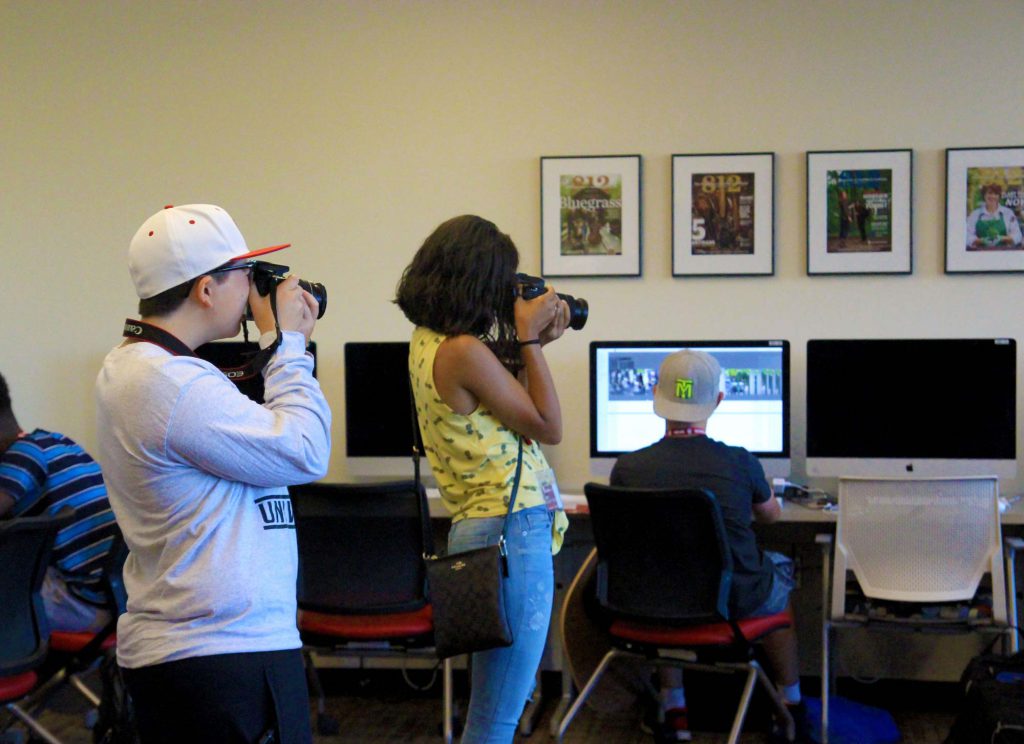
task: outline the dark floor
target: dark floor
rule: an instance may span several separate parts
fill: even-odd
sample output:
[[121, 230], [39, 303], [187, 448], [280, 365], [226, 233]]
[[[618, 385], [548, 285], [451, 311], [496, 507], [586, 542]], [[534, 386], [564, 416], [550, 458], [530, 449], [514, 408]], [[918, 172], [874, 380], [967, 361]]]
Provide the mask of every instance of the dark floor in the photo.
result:
[[[330, 715], [340, 723], [340, 733], [332, 736], [315, 735], [316, 744], [382, 744], [387, 741], [414, 744], [435, 744], [440, 741], [441, 703], [438, 680], [429, 690], [416, 690], [409, 686], [424, 687], [431, 681], [429, 673], [419, 670], [412, 672], [407, 683], [398, 671], [328, 671], [325, 680]], [[911, 744], [940, 744], [948, 732], [956, 705], [955, 685], [930, 683], [860, 685], [840, 682], [841, 696], [890, 710], [904, 742]], [[569, 744], [589, 743], [610, 744], [649, 744], [653, 739], [640, 731], [637, 714], [629, 713], [599, 716], [585, 709], [572, 725], [565, 740]], [[92, 744], [91, 734], [85, 725], [89, 707], [75, 691], [67, 689], [59, 693], [39, 718], [64, 744]], [[517, 743], [550, 741], [549, 726], [558, 701], [558, 677], [545, 678], [543, 685], [546, 695], [539, 720], [532, 735], [516, 737]], [[713, 715], [694, 720], [694, 741], [715, 744], [726, 741], [727, 711], [715, 721]], [[756, 744], [765, 741], [766, 711], [763, 701], [753, 706], [741, 741]], [[457, 675], [456, 688], [458, 708], [464, 707], [465, 678]], [[805, 683], [805, 694], [815, 686]]]

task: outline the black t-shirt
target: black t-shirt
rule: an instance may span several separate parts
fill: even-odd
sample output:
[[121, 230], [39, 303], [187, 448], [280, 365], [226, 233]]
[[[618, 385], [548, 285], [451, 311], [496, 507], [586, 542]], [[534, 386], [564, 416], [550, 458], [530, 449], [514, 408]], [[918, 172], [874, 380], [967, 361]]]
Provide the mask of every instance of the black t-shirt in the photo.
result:
[[681, 438], [665, 438], [645, 448], [620, 457], [613, 468], [610, 479], [611, 485], [640, 488], [703, 488], [713, 492], [720, 506], [732, 554], [734, 575], [729, 604], [731, 612], [740, 618], [747, 617], [764, 603], [771, 591], [773, 569], [770, 560], [766, 560], [756, 541], [751, 525], [753, 504], [767, 502], [772, 495], [760, 462], [745, 449], [727, 445], [704, 436]]

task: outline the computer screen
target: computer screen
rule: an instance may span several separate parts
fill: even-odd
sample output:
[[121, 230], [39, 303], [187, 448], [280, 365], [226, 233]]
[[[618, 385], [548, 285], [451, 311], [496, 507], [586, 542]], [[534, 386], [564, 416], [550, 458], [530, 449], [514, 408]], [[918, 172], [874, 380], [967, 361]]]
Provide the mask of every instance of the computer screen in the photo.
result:
[[725, 398], [708, 422], [707, 436], [731, 445], [742, 446], [758, 457], [770, 475], [788, 475], [790, 451], [789, 436], [789, 344], [786, 340], [731, 341], [598, 341], [590, 343], [590, 445], [592, 458], [614, 458], [648, 445], [664, 436], [666, 422], [653, 412], [653, 389], [662, 360], [669, 354], [684, 348], [704, 351], [715, 357], [723, 370]]
[[981, 339], [918, 339], [808, 340], [807, 345], [807, 472], [818, 476], [961, 475], [997, 475], [1008, 478], [1016, 477], [1016, 343], [1010, 338]]
[[[253, 400], [262, 404], [264, 400], [264, 382], [262, 374], [258, 374], [248, 379], [239, 379], [233, 376], [248, 360], [260, 350], [257, 342], [231, 341], [216, 341], [199, 346], [195, 351], [197, 356], [213, 364], [226, 373], [243, 393]], [[316, 342], [311, 342], [308, 348], [314, 359], [314, 378], [317, 374], [316, 365]]]
[[413, 432], [410, 385], [408, 371], [409, 342], [347, 342], [344, 347], [346, 442], [346, 453], [348, 457], [405, 458], [394, 464], [404, 472], [411, 467]]

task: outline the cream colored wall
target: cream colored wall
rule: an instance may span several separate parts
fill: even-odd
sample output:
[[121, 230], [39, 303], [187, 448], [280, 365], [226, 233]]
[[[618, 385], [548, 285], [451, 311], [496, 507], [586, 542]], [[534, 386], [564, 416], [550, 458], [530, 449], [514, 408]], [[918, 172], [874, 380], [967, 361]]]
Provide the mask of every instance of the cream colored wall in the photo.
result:
[[[165, 203], [214, 202], [228, 208], [253, 246], [291, 240], [289, 262], [300, 275], [329, 285], [331, 308], [317, 329], [321, 380], [335, 413], [331, 478], [346, 478], [342, 349], [347, 340], [405, 340], [411, 327], [389, 301], [401, 270], [432, 227], [456, 213], [475, 212], [495, 220], [520, 246], [524, 270], [539, 271], [539, 155], [643, 154], [643, 278], [560, 280], [558, 288], [591, 301], [589, 325], [548, 349], [568, 423], [562, 445], [548, 449], [564, 489], [577, 490], [588, 478], [587, 347], [594, 339], [783, 337], [793, 344], [793, 452], [798, 480], [804, 468], [804, 342], [811, 337], [1010, 336], [1024, 343], [1017, 275], [946, 276], [943, 272], [944, 147], [1020, 145], [1021, 102], [1015, 81], [1024, 22], [1024, 3], [937, 1], [503, 2], [44, 2], [1, 0], [0, 5], [0, 201], [2, 358], [22, 425], [60, 428], [90, 446], [95, 442], [91, 388], [96, 371], [135, 301], [124, 263], [128, 240], [142, 220]], [[805, 265], [805, 151], [819, 149], [873, 149], [914, 148], [914, 274], [888, 277], [807, 277]], [[671, 153], [776, 151], [776, 276], [759, 278], [671, 278]]]

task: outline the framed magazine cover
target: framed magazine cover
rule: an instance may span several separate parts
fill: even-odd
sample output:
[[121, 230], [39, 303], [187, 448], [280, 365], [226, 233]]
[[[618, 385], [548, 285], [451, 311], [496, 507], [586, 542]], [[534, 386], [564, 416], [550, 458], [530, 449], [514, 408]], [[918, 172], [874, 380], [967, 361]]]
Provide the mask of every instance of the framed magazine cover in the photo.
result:
[[951, 148], [946, 150], [946, 244], [945, 273], [1024, 272], [1024, 240], [1022, 236], [1021, 220], [1024, 216], [1024, 147], [987, 147], [983, 148]]
[[541, 272], [543, 276], [641, 276], [641, 155], [612, 155], [608, 156], [541, 156]]
[[893, 149], [870, 151], [813, 151], [807, 153], [807, 273], [811, 275], [912, 273], [912, 149]]
[[677, 154], [672, 156], [673, 276], [708, 276], [773, 275], [774, 268], [774, 153], [711, 154]]

